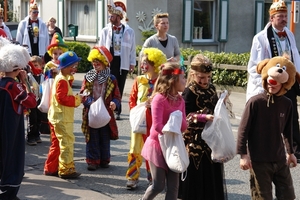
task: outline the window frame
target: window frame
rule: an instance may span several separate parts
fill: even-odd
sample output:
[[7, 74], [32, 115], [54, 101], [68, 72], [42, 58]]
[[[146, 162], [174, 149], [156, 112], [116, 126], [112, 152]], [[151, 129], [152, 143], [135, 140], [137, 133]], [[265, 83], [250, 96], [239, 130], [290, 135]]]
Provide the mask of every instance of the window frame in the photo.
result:
[[[183, 10], [183, 18], [182, 25], [183, 23], [182, 30], [182, 42], [185, 43], [208, 43], [215, 42], [216, 34], [215, 30], [217, 17], [216, 16], [217, 0], [211, 0], [207, 1], [213, 3], [212, 8], [212, 12], [211, 17], [213, 18], [209, 21], [213, 22], [211, 24], [211, 32], [212, 36], [211, 39], [194, 39], [193, 37], [194, 23], [194, 4], [195, 0], [186, 0], [184, 1]], [[229, 24], [225, 25], [228, 26], [228, 25]]]

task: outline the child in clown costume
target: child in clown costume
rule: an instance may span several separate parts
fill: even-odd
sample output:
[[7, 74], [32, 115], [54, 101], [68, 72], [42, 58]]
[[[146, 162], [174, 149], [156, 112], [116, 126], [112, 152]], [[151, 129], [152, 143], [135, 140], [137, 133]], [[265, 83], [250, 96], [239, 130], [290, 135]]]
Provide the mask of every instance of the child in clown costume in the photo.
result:
[[[95, 170], [100, 167], [105, 168], [109, 168], [110, 158], [110, 140], [114, 140], [118, 139], [118, 131], [116, 121], [114, 115], [114, 110], [120, 106], [121, 96], [115, 76], [110, 73], [109, 63], [111, 62], [113, 58], [108, 49], [103, 46], [95, 47], [91, 50], [87, 59], [92, 63], [93, 69], [86, 74], [81, 87], [80, 93], [84, 95], [82, 101], [84, 105], [82, 117], [82, 131], [85, 136], [86, 142], [86, 161], [88, 165], [87, 170]], [[102, 97], [107, 110], [111, 118], [108, 124], [100, 128], [93, 128], [88, 126], [89, 123], [88, 114], [91, 103]]]
[[45, 78], [55, 78], [55, 75], [58, 74], [58, 68], [57, 70], [58, 64], [58, 57], [65, 52], [68, 51], [68, 47], [64, 42], [60, 35], [61, 34], [55, 33], [52, 38], [51, 43], [47, 48], [48, 49], [47, 53], [52, 57], [52, 60], [46, 63], [44, 70]]
[[52, 88], [51, 100], [50, 107], [48, 113], [48, 118], [51, 131], [51, 137], [52, 141], [44, 168], [44, 174], [52, 176], [58, 176], [62, 178], [77, 178], [81, 173], [76, 172], [73, 158], [75, 137], [73, 132], [74, 114], [74, 108], [79, 106], [81, 102], [81, 98], [80, 95], [73, 95], [73, 94], [70, 82], [68, 78], [76, 72], [76, 68], [81, 58], [77, 57], [76, 52], [68, 51], [63, 54], [58, 58], [59, 62], [58, 68], [60, 72], [55, 78]]
[[[159, 70], [160, 65], [167, 61], [165, 54], [160, 50], [156, 48], [144, 48], [141, 57], [141, 70], [144, 75], [141, 75], [136, 78], [132, 87], [129, 99], [129, 104], [130, 110], [138, 104], [146, 101], [147, 110], [146, 111], [147, 133], [143, 134], [131, 133], [131, 141], [130, 150], [128, 154], [128, 163], [129, 165], [126, 174], [127, 181], [126, 185], [127, 189], [132, 189], [136, 188], [140, 174], [140, 168], [142, 164], [141, 150], [146, 139], [149, 135], [150, 128], [152, 124], [150, 105], [151, 98], [149, 99], [152, 93], [155, 82], [158, 76]], [[146, 169], [147, 171], [149, 184], [153, 183], [148, 162], [146, 160]]]

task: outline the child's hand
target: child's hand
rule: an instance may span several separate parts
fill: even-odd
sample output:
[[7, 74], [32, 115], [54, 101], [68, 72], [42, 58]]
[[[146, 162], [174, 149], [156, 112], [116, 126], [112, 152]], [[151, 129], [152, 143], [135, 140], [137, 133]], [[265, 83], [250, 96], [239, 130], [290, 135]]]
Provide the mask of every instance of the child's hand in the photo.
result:
[[151, 108], [151, 106], [152, 98], [148, 98], [148, 99], [145, 103], [145, 107], [150, 108]]
[[[85, 101], [83, 103], [84, 106], [88, 108], [89, 108], [91, 104], [92, 104], [94, 100], [93, 101], [93, 97], [89, 96], [88, 95], [85, 99]], [[84, 96], [80, 95], [81, 98]]]
[[206, 116], [206, 120], [209, 121], [213, 121], [214, 117], [214, 115], [208, 114]]
[[19, 78], [21, 83], [26, 84], [27, 80], [27, 74], [25, 70], [20, 70], [18, 75], [18, 79]]
[[113, 112], [116, 108], [116, 105], [112, 100], [110, 103], [110, 108]]
[[297, 159], [294, 154], [289, 154], [291, 155], [287, 154], [287, 163], [292, 169], [292, 167], [296, 167], [297, 165]]
[[247, 154], [243, 154], [245, 155], [241, 155], [240, 164], [240, 168], [243, 170], [247, 170], [251, 168], [252, 168], [252, 166], [250, 158]]

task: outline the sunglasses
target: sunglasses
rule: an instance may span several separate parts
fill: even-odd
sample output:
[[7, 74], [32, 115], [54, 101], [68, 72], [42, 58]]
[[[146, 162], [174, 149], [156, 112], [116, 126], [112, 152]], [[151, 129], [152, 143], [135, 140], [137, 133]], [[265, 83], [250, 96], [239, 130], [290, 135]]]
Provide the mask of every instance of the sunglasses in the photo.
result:
[[38, 11], [32, 11], [33, 14], [38, 14], [40, 12]]

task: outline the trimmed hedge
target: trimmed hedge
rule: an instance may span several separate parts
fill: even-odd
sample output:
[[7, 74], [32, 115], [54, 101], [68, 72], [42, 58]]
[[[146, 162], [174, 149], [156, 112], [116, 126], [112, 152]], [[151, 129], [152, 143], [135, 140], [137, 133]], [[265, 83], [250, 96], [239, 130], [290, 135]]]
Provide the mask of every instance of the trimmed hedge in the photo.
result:
[[[251, 53], [242, 53], [238, 54], [232, 53], [224, 53], [226, 52], [216, 53], [207, 51], [195, 50], [191, 48], [184, 48], [186, 49], [181, 48], [180, 51], [182, 56], [184, 60], [188, 60], [189, 57], [201, 53], [208, 57], [214, 64], [215, 68], [214, 67], [213, 75], [212, 79], [214, 84], [221, 85], [225, 85], [243, 87], [247, 86], [247, 71], [243, 70], [231, 70], [218, 68], [219, 64], [224, 64], [246, 66], [247, 64]], [[75, 51], [78, 56], [82, 58], [79, 64], [78, 68], [78, 72], [83, 73], [89, 71], [92, 67], [91, 63], [87, 59], [88, 55], [90, 51], [90, 47], [86, 43], [73, 41], [75, 42], [66, 42], [66, 43], [71, 51]], [[136, 56], [138, 57], [141, 50], [142, 46], [138, 45], [136, 48]], [[189, 66], [186, 66], [187, 71], [189, 70]], [[136, 66], [135, 73], [138, 71]]]

